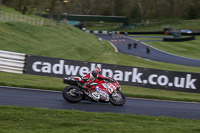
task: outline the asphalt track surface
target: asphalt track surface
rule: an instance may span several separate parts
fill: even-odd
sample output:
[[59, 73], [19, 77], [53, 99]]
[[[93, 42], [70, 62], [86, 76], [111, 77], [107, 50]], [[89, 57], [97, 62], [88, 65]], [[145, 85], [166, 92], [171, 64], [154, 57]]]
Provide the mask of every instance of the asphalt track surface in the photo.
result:
[[[173, 54], [162, 51], [148, 45], [142, 42], [120, 35], [112, 35], [98, 34], [94, 34], [97, 35], [97, 36], [109, 41], [117, 48], [118, 52], [126, 54], [132, 55], [143, 58], [156, 61], [163, 62], [171, 63], [176, 64], [183, 65], [200, 67], [200, 60], [198, 59], [194, 59], [181, 56], [173, 55]], [[150, 49], [150, 53], [146, 53], [146, 48], [149, 47]], [[133, 48], [133, 44], [136, 43], [137, 43], [137, 48]], [[132, 46], [130, 50], [128, 48], [128, 44], [132, 44]], [[161, 41], [159, 40], [152, 40], [155, 41]], [[159, 36], [158, 39], [160, 38]], [[151, 38], [153, 38], [152, 36]]]
[[0, 89], [0, 105], [10, 105], [30, 107], [40, 107], [54, 109], [65, 109], [69, 110], [73, 109], [90, 112], [101, 112], [122, 113], [126, 113], [138, 115], [157, 116], [165, 116], [181, 118], [192, 119], [200, 119], [200, 103], [175, 102], [165, 101], [153, 100], [141, 99], [127, 98], [127, 103], [123, 106], [115, 106], [109, 103], [97, 103], [85, 101], [83, 101], [79, 103], [74, 104], [66, 102], [63, 98], [61, 92], [57, 91], [50, 91], [31, 89], [22, 88], [6, 87], [1, 86]]

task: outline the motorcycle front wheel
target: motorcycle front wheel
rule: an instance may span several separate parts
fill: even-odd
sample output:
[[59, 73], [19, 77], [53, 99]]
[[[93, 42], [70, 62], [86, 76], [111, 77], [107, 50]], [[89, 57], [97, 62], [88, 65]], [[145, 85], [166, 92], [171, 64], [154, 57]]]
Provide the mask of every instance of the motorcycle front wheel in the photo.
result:
[[77, 103], [81, 101], [83, 97], [83, 94], [77, 93], [78, 92], [82, 91], [79, 87], [75, 86], [68, 86], [66, 87], [65, 87], [62, 93], [63, 96], [66, 101], [73, 103]]
[[116, 90], [116, 93], [114, 93], [110, 94], [110, 103], [117, 106], [121, 106], [125, 104], [126, 102], [126, 97], [120, 90]]

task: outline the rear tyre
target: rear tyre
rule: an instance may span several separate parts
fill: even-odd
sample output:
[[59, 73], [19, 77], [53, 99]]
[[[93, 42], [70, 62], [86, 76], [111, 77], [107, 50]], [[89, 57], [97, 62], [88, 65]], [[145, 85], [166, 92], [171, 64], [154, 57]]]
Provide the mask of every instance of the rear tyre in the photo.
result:
[[110, 94], [110, 103], [117, 106], [121, 106], [125, 104], [126, 102], [126, 97], [120, 90], [116, 90], [116, 93], [114, 93]]
[[83, 95], [79, 93], [75, 93], [78, 92], [82, 91], [79, 87], [75, 86], [68, 86], [65, 88], [64, 89], [62, 93], [64, 99], [69, 102], [73, 103], [77, 103], [81, 101], [83, 97]]

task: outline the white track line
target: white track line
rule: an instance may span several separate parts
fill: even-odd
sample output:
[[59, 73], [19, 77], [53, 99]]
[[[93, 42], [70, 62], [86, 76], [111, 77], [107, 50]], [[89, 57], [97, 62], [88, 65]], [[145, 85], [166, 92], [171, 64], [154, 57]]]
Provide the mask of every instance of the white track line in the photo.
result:
[[[151, 46], [141, 41], [139, 41], [141, 43], [152, 48], [162, 52], [164, 53], [168, 53], [167, 54], [179, 57], [189, 59], [200, 61], [200, 59], [198, 59], [187, 57], [177, 55], [164, 51], [161, 50]], [[136, 41], [138, 41], [138, 40], [128, 37], [130, 39]]]
[[108, 41], [115, 50], [116, 53], [118, 53], [118, 49], [116, 48], [114, 44], [109, 41]]
[[127, 97], [130, 99], [136, 99], [137, 101], [137, 99], [141, 100], [152, 101], [163, 101], [167, 102], [180, 103], [191, 103], [200, 104], [200, 102], [193, 102], [181, 101], [177, 101], [165, 100], [153, 99], [139, 98]]

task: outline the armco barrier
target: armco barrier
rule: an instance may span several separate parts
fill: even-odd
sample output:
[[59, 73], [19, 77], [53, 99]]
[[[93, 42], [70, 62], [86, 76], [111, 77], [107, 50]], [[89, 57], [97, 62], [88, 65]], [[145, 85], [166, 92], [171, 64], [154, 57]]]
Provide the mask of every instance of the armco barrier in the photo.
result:
[[[128, 35], [129, 34], [164, 34], [164, 32], [162, 31], [148, 31], [144, 32], [146, 31], [140, 31], [142, 32], [139, 31], [137, 32], [127, 32]], [[126, 32], [120, 32], [120, 34], [125, 34]]]
[[112, 77], [117, 80], [120, 84], [125, 85], [142, 87], [159, 89], [168, 90], [178, 91], [191, 92], [195, 92], [200, 93], [200, 73], [178, 72], [172, 71], [168, 71], [152, 69], [140, 68], [136, 67], [126, 66], [107, 64], [102, 63], [86, 62], [79, 61], [54, 58], [45, 57], [29, 55], [27, 56], [26, 65], [26, 69], [25, 73], [28, 74], [57, 77], [63, 78], [64, 76], [69, 75], [83, 76], [89, 72], [89, 71], [94, 69], [97, 66], [101, 68], [102, 68], [102, 75]]
[[22, 74], [24, 70], [25, 62], [25, 56], [27, 55], [20, 53], [12, 52], [0, 50], [0, 71], [15, 73], [19, 73]]
[[[134, 34], [132, 35], [137, 34], [160, 34], [164, 35], [164, 31], [145, 31], [147, 32], [143, 31], [139, 31], [131, 32], [126, 32], [112, 31], [98, 31], [94, 30], [96, 31], [89, 30], [85, 30], [85, 28], [83, 29], [82, 30], [88, 33], [99, 34], [110, 34], [108, 33], [117, 34], [125, 34], [129, 35]], [[200, 32], [194, 32], [192, 33], [180, 33], [181, 35], [188, 36], [193, 36], [200, 35]], [[173, 35], [173, 34], [169, 32], [168, 35]]]
[[88, 33], [99, 34], [111, 34], [109, 33], [114, 34], [128, 34], [126, 35], [131, 34], [164, 34], [164, 32], [162, 31], [154, 31], [140, 32], [126, 32], [112, 31], [101, 31], [93, 30], [95, 31], [91, 30], [85, 30], [85, 28], [83, 29], [82, 30]]
[[120, 32], [116, 31], [96, 31], [98, 30], [91, 31], [93, 30], [89, 30], [81, 29], [87, 33], [98, 34], [120, 34]]

